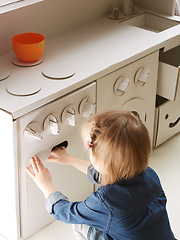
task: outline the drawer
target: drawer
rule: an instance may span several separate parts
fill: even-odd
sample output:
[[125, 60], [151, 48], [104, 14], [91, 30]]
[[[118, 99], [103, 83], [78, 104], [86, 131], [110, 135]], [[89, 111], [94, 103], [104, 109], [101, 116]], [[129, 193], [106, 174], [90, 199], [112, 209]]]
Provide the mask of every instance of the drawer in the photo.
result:
[[172, 101], [176, 101], [176, 100], [180, 99], [180, 46], [177, 47], [172, 49], [164, 53], [160, 51], [160, 59], [158, 73], [157, 92], [157, 94]]
[[157, 96], [156, 101], [155, 123], [154, 134], [154, 146], [156, 147], [164, 142], [177, 133], [180, 132], [180, 100], [175, 101], [171, 101], [166, 99], [159, 96]]

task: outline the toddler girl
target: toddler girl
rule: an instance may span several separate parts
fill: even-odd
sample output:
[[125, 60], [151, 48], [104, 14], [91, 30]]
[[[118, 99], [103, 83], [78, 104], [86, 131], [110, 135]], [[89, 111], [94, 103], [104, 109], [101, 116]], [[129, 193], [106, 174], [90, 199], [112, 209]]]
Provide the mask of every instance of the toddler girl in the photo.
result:
[[89, 152], [91, 163], [89, 167], [88, 162], [71, 156], [67, 153], [64, 147], [58, 148], [52, 151], [52, 156], [47, 160], [54, 162], [71, 165], [86, 173], [89, 180], [94, 184], [100, 184], [99, 188], [94, 192], [85, 200], [81, 202], [69, 202], [67, 197], [62, 193], [54, 189], [51, 179], [51, 175], [36, 156], [32, 160], [33, 174], [28, 168], [27, 171], [45, 195], [46, 199], [46, 207], [48, 212], [57, 219], [67, 223], [75, 224], [73, 226], [77, 239], [82, 239], [95, 240], [99, 239], [130, 240], [173, 240], [175, 239], [170, 227], [166, 209], [166, 198], [159, 179], [157, 175], [148, 165], [148, 160], [151, 150], [151, 146], [148, 131], [135, 112], [113, 110], [106, 112], [97, 114], [86, 120], [82, 128], [82, 134], [83, 140]]

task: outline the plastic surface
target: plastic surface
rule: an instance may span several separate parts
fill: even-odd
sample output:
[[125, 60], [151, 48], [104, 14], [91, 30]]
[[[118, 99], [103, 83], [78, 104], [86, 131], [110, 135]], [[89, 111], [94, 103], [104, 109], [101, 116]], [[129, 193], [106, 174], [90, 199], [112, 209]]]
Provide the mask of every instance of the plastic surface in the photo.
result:
[[15, 55], [22, 61], [25, 62], [34, 62], [38, 60], [42, 55], [44, 51], [45, 43], [45, 37], [42, 35], [38, 33], [24, 33], [16, 35], [12, 39], [12, 44]]

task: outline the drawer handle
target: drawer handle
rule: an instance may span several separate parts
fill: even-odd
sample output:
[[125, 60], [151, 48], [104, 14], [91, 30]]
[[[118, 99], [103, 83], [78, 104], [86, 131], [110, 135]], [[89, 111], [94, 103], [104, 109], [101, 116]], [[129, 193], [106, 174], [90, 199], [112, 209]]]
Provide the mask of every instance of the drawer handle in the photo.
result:
[[179, 122], [180, 120], [180, 116], [174, 123], [170, 123], [169, 126], [171, 128], [175, 127]]

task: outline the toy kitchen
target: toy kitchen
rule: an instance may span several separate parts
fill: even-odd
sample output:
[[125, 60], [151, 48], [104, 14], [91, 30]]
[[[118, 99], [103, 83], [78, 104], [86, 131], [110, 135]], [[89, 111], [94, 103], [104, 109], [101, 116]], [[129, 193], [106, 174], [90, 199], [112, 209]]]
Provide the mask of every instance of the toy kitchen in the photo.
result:
[[[67, 151], [74, 156], [88, 160], [88, 155], [82, 148], [82, 144], [80, 136], [80, 127], [83, 120], [96, 113], [111, 109], [118, 109], [134, 111], [138, 112], [149, 132], [153, 147], [155, 148], [180, 131], [180, 115], [178, 111], [180, 104], [180, 80], [179, 76], [180, 54], [180, 17], [174, 16], [167, 11], [162, 12], [151, 9], [145, 9], [141, 0], [138, 0], [139, 7], [134, 6], [134, 12], [129, 12], [125, 2], [123, 6], [124, 14], [115, 7], [111, 13], [83, 25], [50, 37], [46, 38], [44, 52], [40, 59], [32, 63], [26, 63], [19, 60], [12, 51], [0, 56], [0, 109], [1, 157], [0, 180], [2, 196], [0, 200], [1, 211], [0, 218], [0, 234], [11, 240], [24, 240], [53, 221], [45, 209], [43, 195], [27, 175], [25, 170], [30, 164], [30, 159], [36, 154], [48, 168], [52, 175], [55, 187], [66, 195], [71, 201], [84, 199], [93, 191], [93, 187], [86, 179], [85, 175], [67, 166], [59, 166], [55, 164], [46, 162], [54, 146], [68, 143]], [[9, 226], [15, 227], [9, 231]]]

